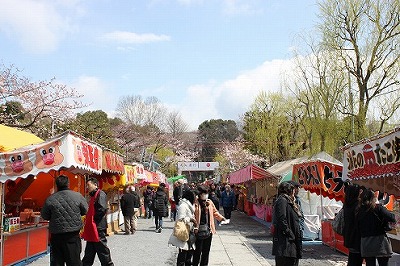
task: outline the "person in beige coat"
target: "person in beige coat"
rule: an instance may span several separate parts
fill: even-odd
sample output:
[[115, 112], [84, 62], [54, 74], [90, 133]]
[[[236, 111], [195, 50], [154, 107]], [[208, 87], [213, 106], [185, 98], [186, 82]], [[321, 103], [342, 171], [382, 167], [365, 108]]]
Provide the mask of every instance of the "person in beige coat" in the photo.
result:
[[[191, 232], [197, 225], [194, 215], [194, 210], [195, 194], [190, 190], [186, 190], [183, 194], [177, 209], [177, 215], [176, 220], [178, 221], [180, 220], [184, 222], [189, 225]], [[177, 265], [192, 265], [192, 255], [195, 248], [195, 244], [190, 244], [186, 241], [181, 241], [172, 233], [169, 239], [168, 243], [180, 249], [177, 258]]]
[[226, 220], [224, 216], [222, 216], [216, 208], [212, 200], [208, 199], [208, 194], [209, 190], [207, 186], [201, 185], [197, 188], [198, 192], [198, 199], [195, 203], [195, 218], [199, 226], [193, 229], [196, 235], [196, 239], [195, 248], [193, 255], [193, 265], [208, 265], [210, 248], [211, 248], [212, 237], [216, 232], [214, 218], [221, 222]]

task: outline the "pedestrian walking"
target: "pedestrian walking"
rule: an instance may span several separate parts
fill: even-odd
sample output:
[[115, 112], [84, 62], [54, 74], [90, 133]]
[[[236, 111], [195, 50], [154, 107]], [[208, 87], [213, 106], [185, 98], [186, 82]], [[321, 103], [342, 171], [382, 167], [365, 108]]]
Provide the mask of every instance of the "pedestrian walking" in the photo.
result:
[[193, 266], [202, 265], [208, 265], [209, 261], [209, 256], [212, 240], [212, 236], [216, 234], [216, 230], [214, 220], [215, 217], [218, 221], [224, 221], [225, 217], [221, 215], [217, 209], [212, 201], [208, 197], [209, 193], [209, 189], [206, 185], [201, 185], [197, 187], [198, 194], [198, 198], [196, 203], [195, 201], [195, 220], [198, 221], [198, 227], [193, 229], [196, 235], [195, 249], [193, 255]]
[[[195, 220], [194, 211], [195, 194], [190, 190], [186, 190], [183, 194], [178, 207], [177, 212], [177, 221], [184, 221], [187, 226], [188, 224], [190, 232], [193, 232], [195, 226], [197, 228], [197, 221]], [[190, 243], [187, 241], [181, 241], [172, 233], [169, 239], [168, 243], [180, 249], [177, 258], [177, 266], [184, 266], [193, 265], [192, 262], [193, 251], [195, 247], [195, 243]]]
[[226, 185], [225, 186], [225, 190], [222, 192], [221, 197], [221, 204], [223, 208], [224, 212], [224, 217], [226, 218], [226, 222], [222, 222], [221, 224], [228, 224], [230, 223], [231, 215], [232, 210], [234, 209], [236, 200], [234, 191], [232, 190], [230, 185], [228, 184]]
[[170, 210], [170, 217], [171, 221], [176, 221], [177, 207], [173, 197], [171, 197], [169, 198]]
[[278, 187], [278, 197], [274, 205], [273, 212], [273, 227], [272, 231], [273, 235], [273, 240], [272, 255], [275, 255], [275, 260], [276, 266], [298, 266], [299, 260], [302, 256], [302, 235], [300, 227], [300, 218], [302, 214], [294, 200], [294, 186], [288, 182], [282, 182]]
[[98, 179], [91, 177], [88, 178], [86, 183], [88, 192], [91, 198], [90, 199], [89, 208], [86, 216], [84, 230], [82, 235], [83, 239], [87, 241], [84, 254], [82, 261], [83, 266], [89, 266], [93, 265], [96, 254], [97, 254], [102, 266], [107, 266], [114, 265], [111, 258], [110, 250], [107, 245], [106, 233], [107, 223], [106, 219], [107, 205], [106, 193], [98, 188]]
[[152, 209], [154, 194], [153, 188], [151, 186], [147, 186], [146, 190], [143, 192], [144, 202], [145, 213], [145, 217], [149, 219], [152, 217]]
[[168, 198], [165, 192], [166, 187], [164, 183], [161, 183], [158, 188], [153, 199], [153, 209], [155, 221], [156, 229], [157, 234], [162, 232], [163, 221], [163, 217], [168, 217]]
[[360, 247], [361, 255], [365, 260], [367, 266], [376, 266], [376, 260], [378, 260], [379, 266], [385, 266], [389, 265], [389, 260], [392, 255], [392, 250], [390, 241], [385, 231], [385, 227], [388, 223], [392, 223], [396, 222], [395, 215], [387, 210], [383, 205], [379, 204], [375, 194], [371, 189], [364, 189], [361, 195], [359, 204], [356, 213], [356, 220], [360, 231], [361, 239], [361, 243]]
[[130, 186], [125, 187], [125, 192], [122, 196], [120, 200], [122, 215], [123, 213], [124, 221], [125, 235], [133, 234], [136, 232], [137, 226], [137, 216], [138, 208], [140, 205], [140, 200], [136, 192], [132, 190]]
[[62, 265], [73, 266], [81, 265], [80, 255], [82, 250], [82, 245], [79, 233], [83, 225], [81, 216], [85, 215], [88, 209], [88, 205], [84, 197], [80, 193], [69, 190], [69, 180], [67, 176], [61, 175], [56, 178], [57, 192], [47, 198], [41, 212], [41, 217], [46, 220], [49, 220], [49, 230], [51, 235], [50, 242], [50, 246], [51, 250], [50, 255], [50, 266], [60, 266]]
[[349, 249], [348, 260], [347, 266], [361, 266], [363, 261], [360, 250], [361, 241], [361, 237], [359, 229], [357, 225], [355, 215], [359, 200], [362, 190], [360, 186], [356, 184], [348, 183], [345, 189], [345, 198], [343, 206], [344, 216], [344, 235], [343, 233], [344, 241], [344, 246]]

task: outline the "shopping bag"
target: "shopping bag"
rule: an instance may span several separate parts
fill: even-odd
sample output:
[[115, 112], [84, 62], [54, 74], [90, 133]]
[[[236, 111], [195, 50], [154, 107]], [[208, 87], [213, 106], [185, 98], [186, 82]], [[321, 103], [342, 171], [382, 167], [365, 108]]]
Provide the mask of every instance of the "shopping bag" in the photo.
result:
[[173, 232], [174, 236], [178, 238], [180, 240], [185, 242], [189, 240], [189, 234], [190, 228], [188, 223], [187, 225], [184, 221], [180, 220], [177, 220], [175, 224]]

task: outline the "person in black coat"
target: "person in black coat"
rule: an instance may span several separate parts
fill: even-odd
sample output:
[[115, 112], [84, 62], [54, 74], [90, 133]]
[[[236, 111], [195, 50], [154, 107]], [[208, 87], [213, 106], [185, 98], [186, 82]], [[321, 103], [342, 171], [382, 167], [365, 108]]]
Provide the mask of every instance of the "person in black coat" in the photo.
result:
[[135, 208], [138, 208], [140, 204], [140, 200], [136, 192], [134, 193], [130, 187], [126, 187], [125, 192], [122, 196], [120, 201], [122, 213], [124, 217], [124, 221], [125, 233], [126, 235], [133, 234], [136, 232], [137, 219], [137, 214]]
[[300, 219], [302, 215], [298, 207], [294, 201], [294, 186], [288, 182], [282, 182], [278, 188], [278, 197], [274, 205], [273, 212], [273, 240], [272, 255], [275, 255], [276, 266], [296, 266], [299, 264], [299, 260], [302, 256], [302, 235], [300, 227]]
[[81, 216], [85, 215], [88, 209], [88, 205], [85, 198], [79, 193], [69, 189], [69, 180], [67, 176], [61, 175], [56, 178], [57, 192], [47, 198], [41, 212], [42, 219], [49, 220], [49, 230], [51, 234], [50, 243], [51, 250], [50, 257], [50, 265], [64, 265], [65, 262], [67, 266], [77, 266], [81, 265], [80, 253], [82, 249], [82, 245], [79, 233], [83, 225]]
[[155, 194], [153, 202], [153, 213], [155, 218], [156, 232], [161, 234], [163, 222], [163, 217], [168, 217], [168, 198], [165, 192], [165, 187], [166, 187], [164, 183], [161, 183], [158, 188], [156, 193]]
[[[359, 230], [361, 237], [361, 256], [366, 260], [366, 266], [376, 266], [376, 260], [378, 260], [379, 266], [386, 266], [388, 265], [391, 254], [386, 253], [385, 255], [380, 255], [388, 251], [384, 249], [385, 245], [382, 243], [378, 243], [377, 247], [380, 247], [368, 254], [363, 251], [363, 239], [373, 236], [379, 236], [383, 235], [386, 237], [385, 227], [385, 223], [392, 223], [396, 222], [395, 215], [387, 210], [383, 205], [379, 204], [374, 192], [370, 189], [365, 189], [362, 193], [360, 197], [360, 201], [358, 206], [356, 210], [356, 220]], [[367, 248], [370, 247], [367, 243]], [[380, 254], [376, 255], [373, 254]]]
[[344, 246], [349, 249], [348, 262], [347, 266], [361, 266], [363, 260], [361, 256], [360, 249], [361, 238], [360, 234], [355, 218], [356, 209], [358, 205], [359, 199], [360, 194], [362, 191], [361, 187], [356, 184], [349, 183], [345, 189], [345, 198], [343, 206], [344, 216]]

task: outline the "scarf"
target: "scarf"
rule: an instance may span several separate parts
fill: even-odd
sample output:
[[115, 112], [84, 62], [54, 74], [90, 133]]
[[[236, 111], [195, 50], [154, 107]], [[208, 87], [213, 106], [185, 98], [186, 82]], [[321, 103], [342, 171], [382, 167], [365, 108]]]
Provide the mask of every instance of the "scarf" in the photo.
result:
[[82, 234], [82, 238], [87, 241], [90, 242], [98, 242], [100, 241], [99, 236], [97, 229], [97, 227], [94, 221], [94, 216], [95, 212], [94, 205], [100, 191], [99, 188], [92, 197], [91, 197], [88, 210], [85, 221], [84, 229]]
[[294, 201], [293, 197], [290, 197], [290, 196], [286, 194], [282, 194], [282, 198], [283, 196], [287, 201], [290, 206], [292, 206], [292, 207], [298, 216], [299, 217], [303, 217], [303, 215], [300, 209], [298, 204]]

